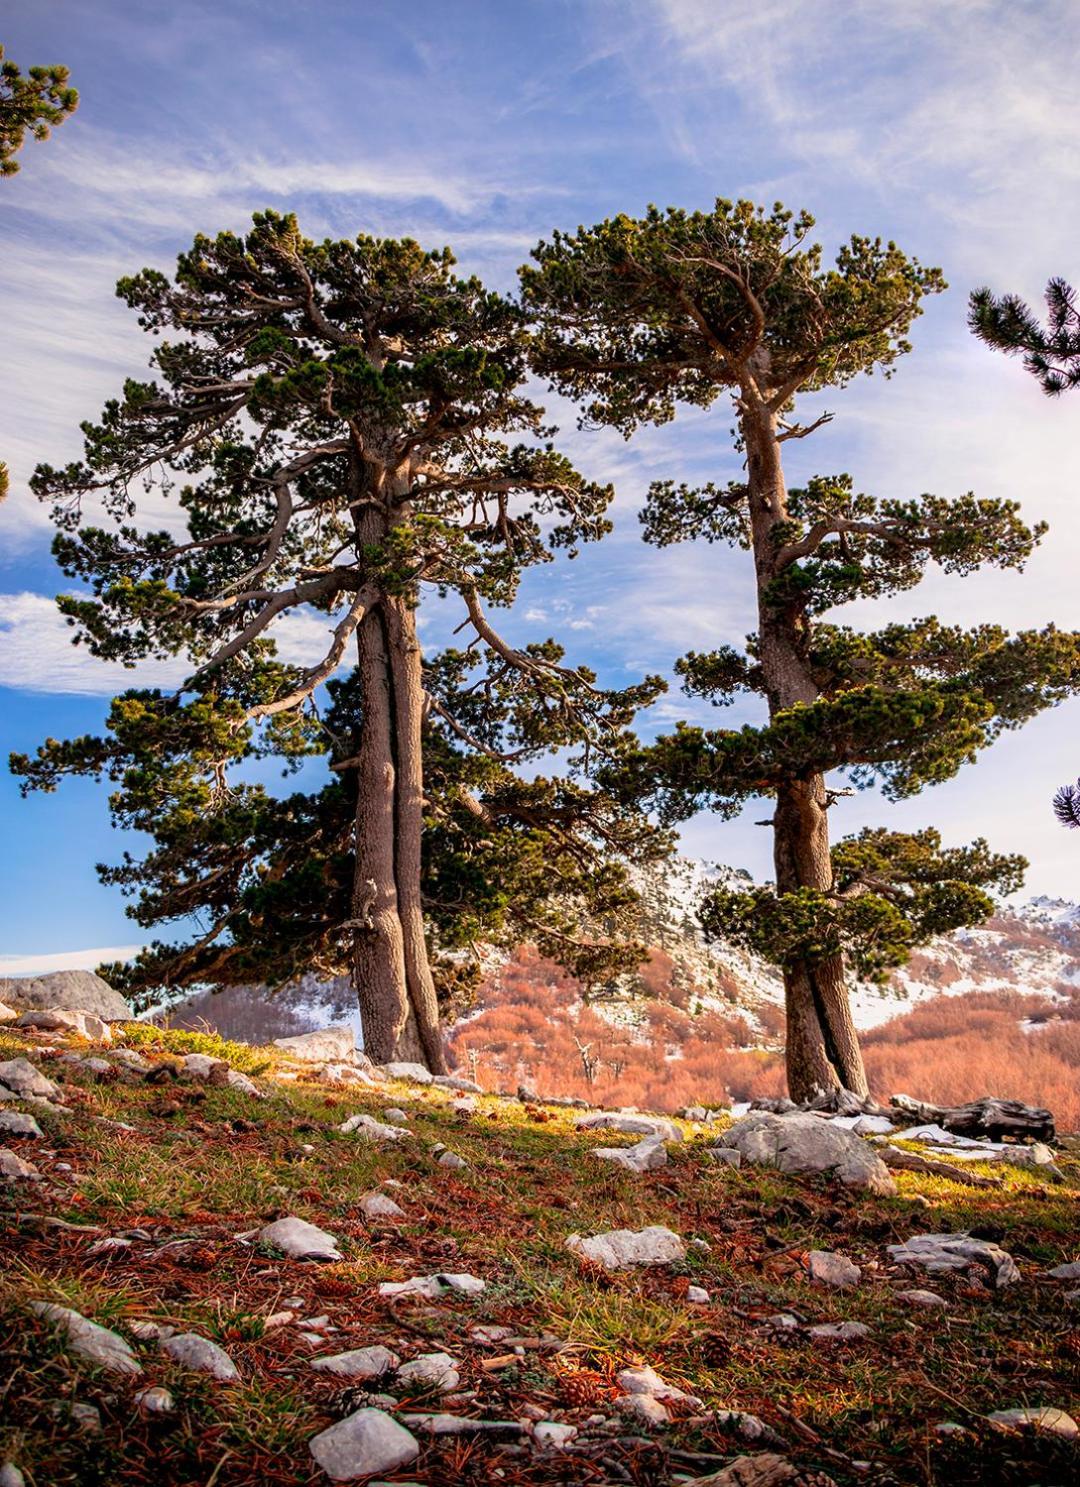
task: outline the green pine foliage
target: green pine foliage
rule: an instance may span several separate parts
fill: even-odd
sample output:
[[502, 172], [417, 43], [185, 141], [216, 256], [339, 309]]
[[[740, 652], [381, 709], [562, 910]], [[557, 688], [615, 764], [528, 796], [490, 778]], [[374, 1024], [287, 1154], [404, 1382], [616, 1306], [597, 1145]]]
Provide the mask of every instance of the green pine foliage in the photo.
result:
[[33, 66], [24, 74], [17, 64], [4, 56], [4, 49], [0, 45], [0, 176], [12, 176], [20, 170], [20, 162], [14, 158], [23, 145], [27, 136], [42, 141], [78, 107], [78, 91], [69, 85], [69, 69], [63, 66]]
[[1022, 355], [1025, 369], [1037, 380], [1045, 393], [1053, 397], [1080, 385], [1080, 311], [1077, 307], [1075, 290], [1061, 277], [1049, 280], [1045, 294], [1047, 318], [1044, 326], [1023, 299], [1015, 294], [996, 296], [985, 286], [970, 295], [969, 324], [976, 336], [987, 344], [1010, 355]]

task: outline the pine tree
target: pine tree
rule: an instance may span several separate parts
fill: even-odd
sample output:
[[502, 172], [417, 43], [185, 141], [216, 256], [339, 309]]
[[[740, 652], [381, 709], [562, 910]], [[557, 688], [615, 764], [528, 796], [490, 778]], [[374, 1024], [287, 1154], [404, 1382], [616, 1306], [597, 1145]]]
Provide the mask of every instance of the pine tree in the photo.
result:
[[[421, 896], [425, 722], [432, 714], [463, 743], [472, 735], [424, 678], [415, 611], [424, 592], [456, 596], [472, 640], [506, 688], [525, 691], [539, 721], [523, 744], [576, 742], [617, 740], [636, 703], [655, 694], [655, 684], [610, 695], [548, 645], [515, 649], [492, 626], [489, 609], [511, 603], [522, 570], [605, 533], [611, 489], [585, 481], [551, 445], [541, 409], [523, 395], [525, 337], [521, 313], [513, 303], [454, 273], [450, 251], [426, 252], [410, 240], [307, 241], [292, 218], [265, 212], [247, 236], [197, 237], [173, 279], [147, 269], [117, 286], [148, 332], [169, 335], [152, 356], [157, 381], [129, 382], [85, 433], [85, 458], [61, 470], [41, 465], [31, 482], [60, 527], [53, 548], [66, 575], [90, 587], [59, 605], [94, 655], [135, 666], [150, 657], [183, 656], [193, 670], [176, 697], [130, 693], [113, 707], [112, 740], [47, 741], [36, 761], [15, 760], [31, 785], [49, 787], [67, 770], [120, 771], [119, 818], [159, 834], [163, 853], [147, 869], [164, 916], [185, 904], [214, 913], [195, 955], [237, 935], [237, 874], [265, 872], [263, 898], [306, 872], [318, 918], [318, 855], [302, 860], [312, 832], [350, 859], [345, 903], [335, 883], [332, 918], [318, 932], [349, 954], [368, 1051], [375, 1060], [416, 1059], [439, 1071], [445, 1062]], [[232, 786], [236, 767], [260, 753], [296, 759], [328, 747], [348, 788], [290, 814]], [[330, 631], [324, 656], [306, 669], [279, 662], [269, 627], [288, 614], [324, 616]], [[319, 697], [351, 647], [357, 648], [352, 732], [320, 716]], [[138, 489], [172, 511], [170, 526], [155, 531], [138, 518]], [[329, 820], [344, 798], [353, 812], [346, 846]], [[100, 501], [111, 523], [95, 526], [83, 513]]]
[[869, 833], [831, 849], [828, 816], [839, 794], [826, 777], [838, 769], [898, 800], [950, 777], [994, 738], [1075, 690], [1080, 679], [1080, 637], [1050, 629], [1011, 636], [992, 623], [967, 630], [927, 618], [865, 634], [824, 619], [838, 605], [911, 589], [931, 561], [960, 576], [985, 563], [1021, 568], [1045, 528], [1024, 525], [1015, 502], [963, 496], [881, 499], [859, 492], [847, 475], [814, 478], [801, 490], [788, 490], [781, 460], [785, 441], [811, 436], [831, 415], [798, 422], [795, 400], [879, 369], [889, 376], [925, 297], [944, 288], [942, 277], [888, 243], [855, 236], [825, 269], [809, 215], [721, 201], [708, 213], [650, 209], [640, 221], [624, 216], [540, 244], [522, 275], [524, 300], [535, 317], [534, 365], [584, 406], [584, 420], [632, 433], [641, 424], [669, 421], [680, 403], [708, 409], [724, 392], [732, 398], [746, 477], [723, 485], [653, 484], [643, 515], [646, 539], [660, 546], [693, 538], [746, 550], [757, 580], [757, 623], [744, 652], [725, 644], [679, 663], [686, 690], [724, 705], [741, 694], [761, 699], [769, 721], [739, 729], [682, 727], [626, 760], [610, 783], [673, 823], [704, 807], [731, 817], [756, 795], [773, 798], [774, 887], [717, 895], [703, 909], [706, 927], [754, 945], [782, 966], [786, 986], [788, 1083], [796, 1101], [840, 1087], [864, 1094], [866, 1079], [848, 999], [845, 957], [863, 974], [881, 975], [925, 935], [980, 918], [989, 906], [986, 888], [1014, 888], [1023, 863], [991, 854], [984, 843], [944, 852], [935, 833]]
[[4, 58], [4, 49], [0, 45], [0, 176], [15, 175], [21, 166], [14, 157], [23, 145], [27, 134], [42, 141], [78, 107], [78, 91], [69, 85], [69, 69], [63, 66], [32, 66], [24, 76], [17, 64]]
[[1043, 326], [1028, 305], [1017, 295], [1007, 294], [996, 298], [987, 286], [975, 291], [970, 295], [969, 324], [973, 332], [988, 345], [1011, 355], [1022, 354], [1025, 369], [1037, 379], [1046, 394], [1054, 397], [1080, 384], [1080, 317], [1074, 289], [1062, 278], [1052, 278], [1046, 288], [1047, 324]]

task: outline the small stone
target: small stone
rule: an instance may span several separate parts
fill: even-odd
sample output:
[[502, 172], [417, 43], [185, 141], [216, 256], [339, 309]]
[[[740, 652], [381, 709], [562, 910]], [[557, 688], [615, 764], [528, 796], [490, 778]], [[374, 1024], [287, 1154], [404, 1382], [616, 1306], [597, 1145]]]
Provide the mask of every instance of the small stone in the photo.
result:
[[73, 1009], [51, 1008], [26, 1010], [18, 1017], [17, 1026], [34, 1028], [44, 1031], [73, 1031], [91, 1042], [112, 1043], [112, 1034], [109, 1025], [101, 1018], [91, 1013]]
[[9, 1148], [0, 1146], [0, 1178], [10, 1181], [42, 1181], [42, 1176], [37, 1167], [21, 1158]]
[[466, 1093], [478, 1095], [483, 1094], [483, 1088], [475, 1081], [463, 1076], [451, 1075], [447, 1076], [435, 1076], [433, 1081], [435, 1085]]
[[318, 1316], [301, 1319], [299, 1325], [313, 1331], [321, 1332], [336, 1331], [337, 1329], [331, 1325], [329, 1316], [326, 1313]]
[[405, 1111], [397, 1107], [390, 1107], [382, 1112], [383, 1120], [390, 1124], [403, 1127], [408, 1125], [408, 1117]]
[[133, 1320], [127, 1324], [130, 1331], [140, 1342], [155, 1342], [174, 1335], [176, 1329], [169, 1326], [164, 1326], [149, 1320]]
[[977, 1264], [989, 1272], [997, 1289], [1021, 1280], [1020, 1272], [1011, 1255], [996, 1244], [973, 1238], [965, 1232], [953, 1234], [923, 1234], [914, 1236], [903, 1244], [886, 1246], [894, 1263], [921, 1266], [932, 1274], [966, 1269]]
[[227, 1087], [236, 1089], [254, 1098], [261, 1099], [267, 1098], [266, 1093], [258, 1087], [250, 1077], [240, 1071], [229, 1068], [226, 1080]]
[[465, 1159], [455, 1152], [449, 1151], [443, 1151], [437, 1159], [439, 1166], [453, 1170], [460, 1170], [466, 1168], [468, 1164]]
[[970, 1432], [962, 1425], [955, 1422], [942, 1422], [937, 1424], [933, 1427], [936, 1434], [946, 1437], [966, 1435]]
[[482, 1324], [471, 1328], [469, 1334], [470, 1340], [483, 1345], [497, 1345], [515, 1334], [513, 1329], [505, 1326]]
[[833, 1323], [819, 1324], [809, 1328], [809, 1335], [817, 1340], [845, 1342], [860, 1340], [868, 1336], [870, 1330], [866, 1325], [856, 1322]]
[[382, 1123], [363, 1113], [358, 1113], [346, 1119], [337, 1129], [344, 1134], [355, 1134], [370, 1141], [396, 1141], [402, 1139], [406, 1132], [398, 1127]]
[[673, 1121], [660, 1117], [607, 1112], [600, 1112], [576, 1118], [575, 1125], [578, 1130], [611, 1130], [677, 1142], [682, 1141], [682, 1131]]
[[402, 1219], [406, 1217], [405, 1211], [392, 1199], [383, 1194], [375, 1193], [369, 1193], [359, 1199], [358, 1205], [364, 1218], [370, 1222], [382, 1219]]
[[575, 1426], [553, 1421], [546, 1420], [535, 1423], [533, 1430], [533, 1438], [537, 1445], [545, 1449], [561, 1449], [578, 1435], [578, 1430]]
[[181, 1076], [191, 1080], [219, 1085], [224, 1085], [228, 1080], [229, 1066], [226, 1061], [198, 1053], [183, 1055], [181, 1062], [182, 1066]]
[[854, 1287], [860, 1283], [862, 1272], [860, 1268], [844, 1256], [836, 1252], [813, 1250], [807, 1255], [807, 1271], [811, 1283], [823, 1286], [842, 1289]]
[[667, 1152], [662, 1140], [655, 1136], [647, 1136], [635, 1146], [616, 1148], [593, 1148], [592, 1155], [596, 1158], [614, 1163], [634, 1172], [641, 1172], [659, 1169], [667, 1164], [668, 1158]]
[[461, 1381], [457, 1361], [444, 1351], [421, 1355], [400, 1367], [397, 1374], [398, 1379], [402, 1384], [418, 1386], [423, 1389], [432, 1389], [445, 1393], [453, 1392]]
[[263, 1334], [272, 1331], [289, 1324], [295, 1320], [295, 1312], [291, 1310], [283, 1310], [266, 1317], [263, 1323]]
[[378, 1345], [368, 1348], [354, 1348], [350, 1353], [334, 1353], [330, 1358], [317, 1358], [311, 1366], [323, 1373], [331, 1373], [347, 1379], [381, 1379], [384, 1373], [390, 1373], [401, 1364], [401, 1359], [389, 1349]]
[[765, 1324], [776, 1331], [788, 1331], [797, 1329], [800, 1325], [797, 1317], [790, 1313], [781, 1312], [768, 1317]]
[[38, 1138], [43, 1139], [43, 1133], [39, 1125], [33, 1117], [21, 1112], [0, 1110], [0, 1133], [10, 1138]]
[[87, 1256], [95, 1256], [112, 1253], [129, 1249], [132, 1243], [131, 1239], [117, 1236], [106, 1236], [90, 1245], [87, 1251]]
[[258, 1238], [261, 1243], [275, 1247], [291, 1257], [321, 1261], [338, 1261], [343, 1258], [337, 1247], [338, 1241], [331, 1235], [304, 1220], [293, 1217], [286, 1217], [268, 1225], [259, 1231]]
[[943, 1297], [929, 1290], [915, 1288], [902, 1291], [897, 1293], [898, 1299], [906, 1301], [912, 1305], [927, 1308], [947, 1308], [949, 1304]]
[[651, 1367], [642, 1365], [625, 1368], [616, 1374], [616, 1381], [627, 1395], [646, 1395], [653, 1398], [686, 1401], [693, 1400], [693, 1396], [669, 1384]]
[[17, 1096], [36, 1096], [47, 1099], [56, 1099], [59, 1094], [58, 1087], [41, 1073], [29, 1060], [23, 1057], [17, 1058], [0, 1063], [0, 1083]]
[[692, 1304], [705, 1305], [710, 1304], [711, 1300], [710, 1293], [705, 1288], [694, 1285], [690, 1285], [687, 1290], [686, 1295], [687, 1302]]
[[639, 1423], [649, 1428], [658, 1428], [670, 1423], [670, 1415], [662, 1403], [654, 1397], [643, 1394], [626, 1395], [616, 1401], [616, 1406], [622, 1414], [632, 1416]]
[[273, 1039], [273, 1046], [291, 1058], [303, 1062], [324, 1064], [333, 1061], [357, 1063], [370, 1066], [367, 1060], [357, 1051], [353, 1029], [348, 1025], [337, 1025], [303, 1034]]
[[708, 1150], [707, 1154], [715, 1161], [735, 1169], [741, 1168], [742, 1162], [742, 1153], [734, 1148], [724, 1147], [715, 1147]]
[[22, 1472], [12, 1462], [8, 1461], [0, 1465], [0, 1487], [25, 1487], [25, 1478]]
[[138, 1392], [135, 1396], [135, 1404], [144, 1416], [155, 1417], [167, 1416], [175, 1413], [175, 1404], [171, 1392], [163, 1386], [157, 1385]]
[[161, 1350], [175, 1362], [196, 1372], [207, 1374], [220, 1381], [229, 1382], [237, 1380], [240, 1375], [235, 1363], [224, 1350], [212, 1341], [191, 1333], [175, 1335], [163, 1341]]
[[663, 1226], [650, 1226], [640, 1231], [616, 1230], [589, 1237], [573, 1234], [566, 1239], [566, 1248], [609, 1269], [618, 1269], [636, 1265], [655, 1265], [668, 1264], [685, 1257], [685, 1245], [675, 1233]]
[[1027, 1427], [1064, 1438], [1074, 1439], [1080, 1436], [1080, 1427], [1072, 1417], [1063, 1410], [1053, 1407], [1036, 1408], [1014, 1408], [992, 1412], [987, 1417], [993, 1424], [1009, 1428]]
[[420, 1063], [399, 1061], [383, 1065], [381, 1071], [385, 1077], [428, 1085], [433, 1083], [433, 1077], [430, 1071]]
[[415, 1460], [419, 1453], [419, 1444], [410, 1432], [381, 1410], [363, 1408], [313, 1437], [309, 1444], [310, 1453], [320, 1468], [334, 1481], [352, 1481], [400, 1468]]
[[478, 1103], [474, 1098], [466, 1097], [452, 1102], [452, 1108], [455, 1114], [463, 1116], [469, 1116], [474, 1115], [478, 1107]]
[[143, 1371], [126, 1340], [118, 1334], [93, 1322], [71, 1309], [46, 1302], [31, 1302], [31, 1309], [62, 1331], [72, 1352], [112, 1373], [133, 1376]]
[[16, 1020], [20, 1014], [18, 1010], [11, 1007], [2, 1001], [0, 1001], [0, 1024], [5, 1024]]
[[49, 1408], [50, 1415], [57, 1420], [69, 1422], [77, 1430], [88, 1433], [96, 1433], [102, 1430], [102, 1422], [100, 1412], [95, 1406], [81, 1401], [56, 1400]]
[[1048, 1277], [1065, 1280], [1080, 1280], [1080, 1260], [1061, 1264], [1044, 1272]]

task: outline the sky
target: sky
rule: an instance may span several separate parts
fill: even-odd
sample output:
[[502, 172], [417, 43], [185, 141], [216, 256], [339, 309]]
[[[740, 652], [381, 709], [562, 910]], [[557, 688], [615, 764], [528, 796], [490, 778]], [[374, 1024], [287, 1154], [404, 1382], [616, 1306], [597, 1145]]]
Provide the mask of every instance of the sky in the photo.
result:
[[[1080, 397], [1046, 400], [1016, 362], [988, 351], [965, 328], [967, 292], [981, 283], [1038, 299], [1050, 275], [1080, 278], [1080, 96], [1072, 85], [1080, 43], [1080, 7], [1071, 0], [585, 0], [304, 0], [94, 0], [6, 0], [0, 42], [19, 65], [65, 62], [82, 97], [79, 111], [47, 142], [24, 147], [21, 173], [0, 183], [0, 454], [12, 471], [12, 494], [0, 509], [0, 753], [99, 729], [114, 691], [173, 677], [124, 672], [74, 648], [52, 601], [68, 584], [50, 557], [51, 526], [26, 485], [36, 462], [62, 463], [80, 453], [79, 424], [146, 367], [149, 340], [114, 294], [115, 279], [148, 264], [167, 270], [196, 231], [242, 230], [256, 209], [296, 210], [309, 236], [409, 235], [432, 247], [450, 243], [464, 269], [507, 291], [539, 238], [652, 203], [707, 209], [718, 195], [809, 208], [829, 257], [851, 233], [883, 236], [944, 271], [951, 288], [928, 306], [894, 379], [868, 378], [805, 407], [836, 416], [812, 438], [787, 445], [789, 482], [847, 470], [860, 488], [884, 496], [976, 494], [1014, 498], [1052, 530], [1023, 575], [989, 570], [963, 581], [933, 573], [919, 589], [873, 607], [872, 623], [935, 613], [952, 622], [1079, 628]], [[577, 431], [573, 408], [548, 397], [562, 443], [588, 477], [616, 483], [615, 532], [601, 544], [531, 575], [505, 628], [519, 641], [553, 633], [611, 684], [670, 667], [680, 653], [742, 641], [754, 614], [745, 554], [693, 543], [656, 551], [642, 543], [637, 515], [651, 479], [728, 480], [740, 473], [723, 405], [634, 436]], [[98, 964], [152, 938], [126, 917], [119, 893], [98, 884], [93, 865], [140, 846], [109, 826], [106, 787], [82, 780], [24, 801], [6, 770], [0, 779], [0, 975]], [[1056, 825], [1048, 807], [1053, 789], [1080, 773], [1079, 700], [1007, 736], [954, 780], [897, 806], [869, 791], [834, 807], [833, 830], [934, 825], [954, 844], [979, 836], [1031, 860], [1025, 893], [1080, 897], [1080, 841]], [[682, 832], [687, 852], [768, 875], [770, 846], [757, 806], [732, 823], [697, 816]], [[640, 724], [648, 735], [683, 717], [708, 724], [742, 720], [672, 690]], [[301, 615], [279, 637], [289, 659], [318, 654], [320, 621]], [[838, 618], [865, 624], [870, 608], [852, 604]], [[422, 633], [437, 644], [440, 616]]]

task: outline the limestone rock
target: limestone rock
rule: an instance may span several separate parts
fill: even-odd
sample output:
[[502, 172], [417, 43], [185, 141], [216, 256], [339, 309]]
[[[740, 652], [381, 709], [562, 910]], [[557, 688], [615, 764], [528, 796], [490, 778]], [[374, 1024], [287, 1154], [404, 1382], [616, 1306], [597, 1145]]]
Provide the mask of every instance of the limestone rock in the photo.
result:
[[406, 1112], [397, 1107], [389, 1107], [382, 1112], [383, 1120], [389, 1124], [401, 1127], [407, 1126], [408, 1122], [408, 1116]]
[[545, 1420], [537, 1422], [533, 1428], [533, 1438], [537, 1445], [543, 1449], [560, 1450], [578, 1435], [578, 1427], [558, 1422]]
[[336, 1025], [327, 1028], [303, 1034], [275, 1039], [272, 1045], [297, 1061], [323, 1064], [331, 1062], [356, 1062], [367, 1065], [368, 1061], [358, 1054], [352, 1028], [348, 1025]]
[[34, 1064], [24, 1057], [17, 1057], [11, 1060], [0, 1062], [0, 1083], [15, 1095], [21, 1097], [35, 1096], [46, 1099], [55, 1099], [60, 1094], [57, 1086], [37, 1069]]
[[650, 1226], [640, 1231], [616, 1230], [588, 1237], [575, 1234], [566, 1239], [566, 1247], [584, 1258], [602, 1265], [608, 1269], [618, 1269], [636, 1265], [656, 1265], [667, 1264], [685, 1257], [685, 1246], [679, 1236], [663, 1226]]
[[398, 1368], [397, 1377], [402, 1384], [426, 1390], [436, 1390], [443, 1393], [449, 1393], [456, 1389], [460, 1382], [459, 1362], [446, 1352], [435, 1352], [419, 1356]]
[[812, 1283], [833, 1288], [849, 1288], [857, 1286], [861, 1282], [862, 1272], [860, 1268], [838, 1252], [811, 1250], [807, 1257], [807, 1267], [809, 1278]]
[[686, 1291], [686, 1301], [691, 1304], [704, 1305], [710, 1304], [711, 1300], [710, 1293], [705, 1288], [691, 1284]]
[[894, 1263], [918, 1266], [933, 1274], [966, 1269], [972, 1265], [978, 1265], [988, 1271], [998, 1289], [1021, 1280], [1020, 1273], [1011, 1255], [996, 1244], [973, 1238], [965, 1232], [955, 1234], [926, 1234], [914, 1236], [903, 1244], [887, 1246], [888, 1252]]
[[83, 970], [70, 970], [51, 973], [37, 978], [0, 978], [0, 1001], [21, 1012], [30, 1009], [65, 1009], [91, 1013], [107, 1022], [132, 1020], [134, 1014], [130, 1004], [95, 973]]
[[715, 1161], [738, 1170], [742, 1164], [742, 1152], [736, 1149], [722, 1146], [709, 1149], [707, 1154]]
[[72, 1309], [46, 1302], [31, 1302], [31, 1309], [63, 1332], [72, 1352], [111, 1373], [129, 1376], [138, 1375], [143, 1371], [126, 1340], [118, 1334], [91, 1321]]
[[467, 1167], [467, 1161], [457, 1153], [448, 1150], [440, 1153], [437, 1159], [439, 1165], [452, 1170], [461, 1170]]
[[15, 1021], [19, 1015], [18, 1010], [4, 1002], [0, 1000], [0, 1024], [5, 1024]]
[[718, 1472], [684, 1481], [681, 1487], [836, 1487], [831, 1478], [821, 1472], [806, 1473], [801, 1471], [785, 1458], [769, 1451], [739, 1457]]
[[20, 1014], [16, 1025], [43, 1031], [73, 1031], [93, 1043], [112, 1043], [111, 1029], [106, 1021], [93, 1013], [75, 1009], [52, 1007], [48, 1008], [31, 1008]]
[[229, 1066], [226, 1061], [202, 1053], [190, 1053], [182, 1057], [181, 1062], [182, 1066], [181, 1077], [193, 1081], [219, 1086], [225, 1085], [228, 1080]]
[[43, 1132], [32, 1116], [19, 1112], [14, 1111], [0, 1110], [0, 1134], [12, 1138], [43, 1138]]
[[577, 1118], [574, 1125], [580, 1130], [614, 1130], [622, 1133], [656, 1137], [664, 1140], [679, 1141], [683, 1139], [681, 1130], [673, 1121], [660, 1117], [612, 1112], [598, 1112]]
[[396, 1141], [402, 1139], [406, 1133], [399, 1127], [384, 1124], [363, 1113], [358, 1113], [348, 1118], [336, 1128], [343, 1134], [356, 1134], [362, 1139], [373, 1141]]
[[661, 1138], [654, 1136], [646, 1136], [636, 1146], [616, 1148], [593, 1148], [592, 1155], [596, 1158], [611, 1162], [631, 1171], [640, 1172], [655, 1170], [666, 1165], [668, 1159], [666, 1149]]
[[1066, 1280], [1080, 1280], [1080, 1259], [1053, 1267], [1045, 1272], [1048, 1277]]
[[1028, 1427], [1068, 1439], [1076, 1439], [1080, 1434], [1080, 1427], [1074, 1419], [1063, 1410], [1052, 1407], [1036, 1408], [1014, 1408], [992, 1412], [987, 1418], [996, 1425], [1012, 1428]]
[[669, 1384], [652, 1368], [646, 1365], [623, 1368], [616, 1375], [616, 1381], [627, 1395], [645, 1395], [656, 1399], [698, 1402], [693, 1396]]
[[21, 1158], [9, 1148], [0, 1146], [0, 1179], [7, 1181], [42, 1181], [42, 1176], [37, 1167]]
[[268, 1097], [265, 1091], [259, 1088], [249, 1076], [237, 1070], [229, 1068], [226, 1080], [227, 1086], [257, 1099], [264, 1099]]
[[135, 1405], [144, 1416], [153, 1417], [169, 1416], [175, 1412], [175, 1403], [171, 1392], [163, 1386], [157, 1385], [138, 1392], [135, 1396]]
[[383, 1065], [381, 1071], [385, 1077], [428, 1085], [433, 1083], [433, 1074], [421, 1063], [397, 1061]]
[[311, 1366], [317, 1370], [348, 1378], [377, 1379], [399, 1367], [401, 1358], [383, 1345], [374, 1345], [314, 1360]]
[[8, 1461], [0, 1465], [0, 1487], [25, 1487], [25, 1478], [22, 1472], [12, 1462]]
[[652, 1396], [644, 1394], [624, 1395], [616, 1401], [616, 1406], [621, 1413], [628, 1415], [647, 1428], [659, 1428], [670, 1423], [670, 1415], [661, 1401]]
[[896, 1194], [896, 1183], [881, 1160], [862, 1138], [830, 1121], [811, 1114], [778, 1115], [764, 1111], [754, 1111], [727, 1131], [723, 1136], [724, 1147], [739, 1150], [746, 1161], [758, 1165], [771, 1166], [788, 1173], [822, 1172], [832, 1174], [845, 1184], [885, 1195]]
[[191, 1333], [184, 1333], [168, 1337], [162, 1344], [162, 1351], [175, 1362], [194, 1371], [207, 1374], [220, 1381], [227, 1382], [238, 1380], [241, 1375], [234, 1362], [222, 1348], [212, 1341]]
[[406, 1218], [405, 1212], [394, 1200], [383, 1194], [377, 1193], [368, 1193], [359, 1199], [358, 1205], [364, 1218], [370, 1222], [386, 1219], [393, 1220]]
[[333, 1236], [304, 1220], [293, 1217], [287, 1217], [269, 1224], [258, 1232], [259, 1242], [275, 1247], [290, 1257], [323, 1261], [338, 1261], [343, 1258], [337, 1247], [338, 1242]]
[[479, 1095], [484, 1092], [482, 1086], [473, 1080], [457, 1075], [440, 1075], [434, 1077], [432, 1081], [435, 1085], [469, 1094]]
[[402, 1282], [384, 1282], [379, 1285], [379, 1294], [388, 1297], [414, 1295], [433, 1300], [437, 1299], [450, 1290], [465, 1295], [478, 1295], [486, 1288], [486, 1281], [466, 1273], [441, 1273], [422, 1277], [414, 1277]]
[[868, 1336], [870, 1329], [861, 1322], [846, 1322], [819, 1324], [809, 1328], [809, 1335], [817, 1340], [846, 1342], [860, 1340]]
[[416, 1459], [420, 1448], [414, 1436], [385, 1412], [377, 1409], [363, 1408], [313, 1437], [309, 1444], [310, 1453], [318, 1465], [333, 1481], [346, 1482], [373, 1476], [378, 1473], [395, 1471]]
[[944, 1298], [931, 1290], [914, 1288], [898, 1292], [896, 1296], [912, 1305], [927, 1308], [947, 1308], [949, 1304]]

